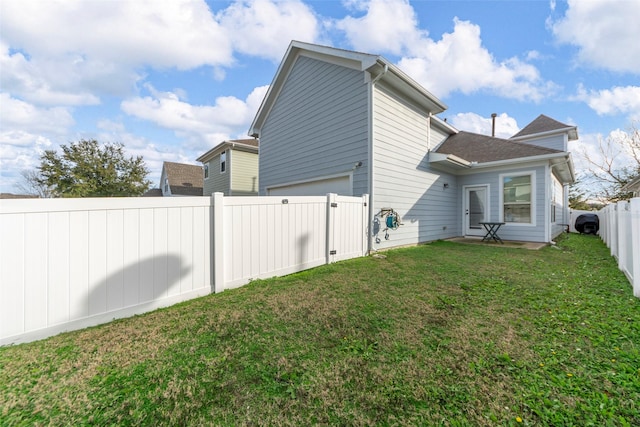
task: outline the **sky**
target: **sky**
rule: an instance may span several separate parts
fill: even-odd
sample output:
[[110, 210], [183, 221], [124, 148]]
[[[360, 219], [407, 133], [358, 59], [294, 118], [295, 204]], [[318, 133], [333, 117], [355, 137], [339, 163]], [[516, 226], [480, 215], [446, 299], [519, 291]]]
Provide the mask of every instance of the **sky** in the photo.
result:
[[[623, 135], [640, 117], [640, 0], [509, 1], [347, 0], [311, 1], [133, 0], [1, 0], [0, 5], [0, 192], [20, 193], [21, 172], [38, 168], [41, 153], [84, 139], [124, 144], [127, 156], [142, 156], [150, 172], [149, 178], [157, 188], [163, 160], [195, 164], [199, 156], [224, 140], [244, 138], [291, 39], [380, 55], [394, 63], [448, 106], [439, 116], [460, 130], [491, 134], [491, 113], [497, 113], [496, 135], [509, 138], [541, 114], [578, 128], [580, 140], [569, 145], [579, 177], [586, 173], [583, 151], [592, 159], [598, 159], [598, 141]], [[616, 161], [623, 166], [628, 159], [621, 152]]]

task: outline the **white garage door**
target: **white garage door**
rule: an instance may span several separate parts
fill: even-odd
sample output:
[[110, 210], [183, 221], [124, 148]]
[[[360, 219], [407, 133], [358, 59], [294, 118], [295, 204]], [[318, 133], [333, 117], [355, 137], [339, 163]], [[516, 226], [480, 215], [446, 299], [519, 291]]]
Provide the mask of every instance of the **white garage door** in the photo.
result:
[[275, 196], [322, 196], [328, 193], [335, 193], [340, 195], [351, 196], [352, 192], [350, 176], [341, 176], [313, 181], [269, 188], [267, 191], [268, 195]]

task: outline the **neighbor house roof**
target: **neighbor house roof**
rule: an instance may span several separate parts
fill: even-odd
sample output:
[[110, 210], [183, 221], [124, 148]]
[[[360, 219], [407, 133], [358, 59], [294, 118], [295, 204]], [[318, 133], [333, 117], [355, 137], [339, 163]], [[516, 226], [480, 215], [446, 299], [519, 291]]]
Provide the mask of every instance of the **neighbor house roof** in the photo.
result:
[[163, 195], [162, 190], [159, 188], [151, 188], [144, 193], [143, 192], [142, 197], [162, 197]]
[[197, 158], [196, 160], [200, 162], [206, 162], [211, 158], [216, 155], [221, 151], [228, 148], [240, 150], [249, 152], [258, 153], [259, 145], [259, 140], [255, 138], [250, 138], [246, 139], [228, 140], [222, 142], [206, 152]]
[[541, 114], [511, 138], [513, 140], [529, 138], [534, 135], [538, 136], [562, 132], [568, 132], [569, 136], [569, 140], [577, 140], [578, 138], [576, 126], [571, 126], [560, 122], [545, 115]]
[[259, 137], [261, 129], [286, 81], [290, 71], [300, 56], [306, 56], [360, 71], [370, 73], [372, 81], [381, 80], [407, 99], [430, 112], [436, 114], [446, 110], [447, 106], [441, 101], [391, 62], [381, 56], [296, 41], [292, 41], [289, 46], [249, 130], [249, 135]]
[[198, 165], [194, 165], [170, 162], [164, 162], [163, 168], [165, 172], [165, 175], [168, 180], [172, 195], [199, 196], [203, 195], [203, 183], [204, 177], [202, 167]]

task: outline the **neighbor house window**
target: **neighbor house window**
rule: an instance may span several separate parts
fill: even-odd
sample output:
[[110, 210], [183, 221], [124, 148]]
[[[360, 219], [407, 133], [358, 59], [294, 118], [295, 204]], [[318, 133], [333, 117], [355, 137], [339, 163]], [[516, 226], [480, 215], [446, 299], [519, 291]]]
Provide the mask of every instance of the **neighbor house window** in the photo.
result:
[[204, 170], [204, 177], [205, 179], [209, 178], [209, 165], [210, 164], [206, 163], [203, 168]]
[[226, 170], [226, 151], [223, 151], [220, 155], [220, 173], [224, 173]]
[[169, 183], [168, 178], [165, 178], [164, 185], [164, 192], [167, 193], [169, 192]]
[[503, 222], [510, 223], [533, 224], [534, 207], [533, 203], [534, 185], [534, 173], [530, 173], [519, 175], [501, 175], [503, 214]]

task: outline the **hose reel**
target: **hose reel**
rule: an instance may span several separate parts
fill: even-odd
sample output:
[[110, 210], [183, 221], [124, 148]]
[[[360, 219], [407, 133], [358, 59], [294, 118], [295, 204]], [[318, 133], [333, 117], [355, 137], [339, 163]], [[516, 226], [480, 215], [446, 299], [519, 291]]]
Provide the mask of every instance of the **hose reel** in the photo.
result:
[[[391, 208], [382, 208], [380, 212], [377, 214], [384, 222], [385, 227], [383, 231], [385, 231], [385, 240], [389, 240], [389, 230], [395, 230], [402, 225], [399, 214]], [[379, 243], [379, 238], [377, 238], [377, 243]]]

